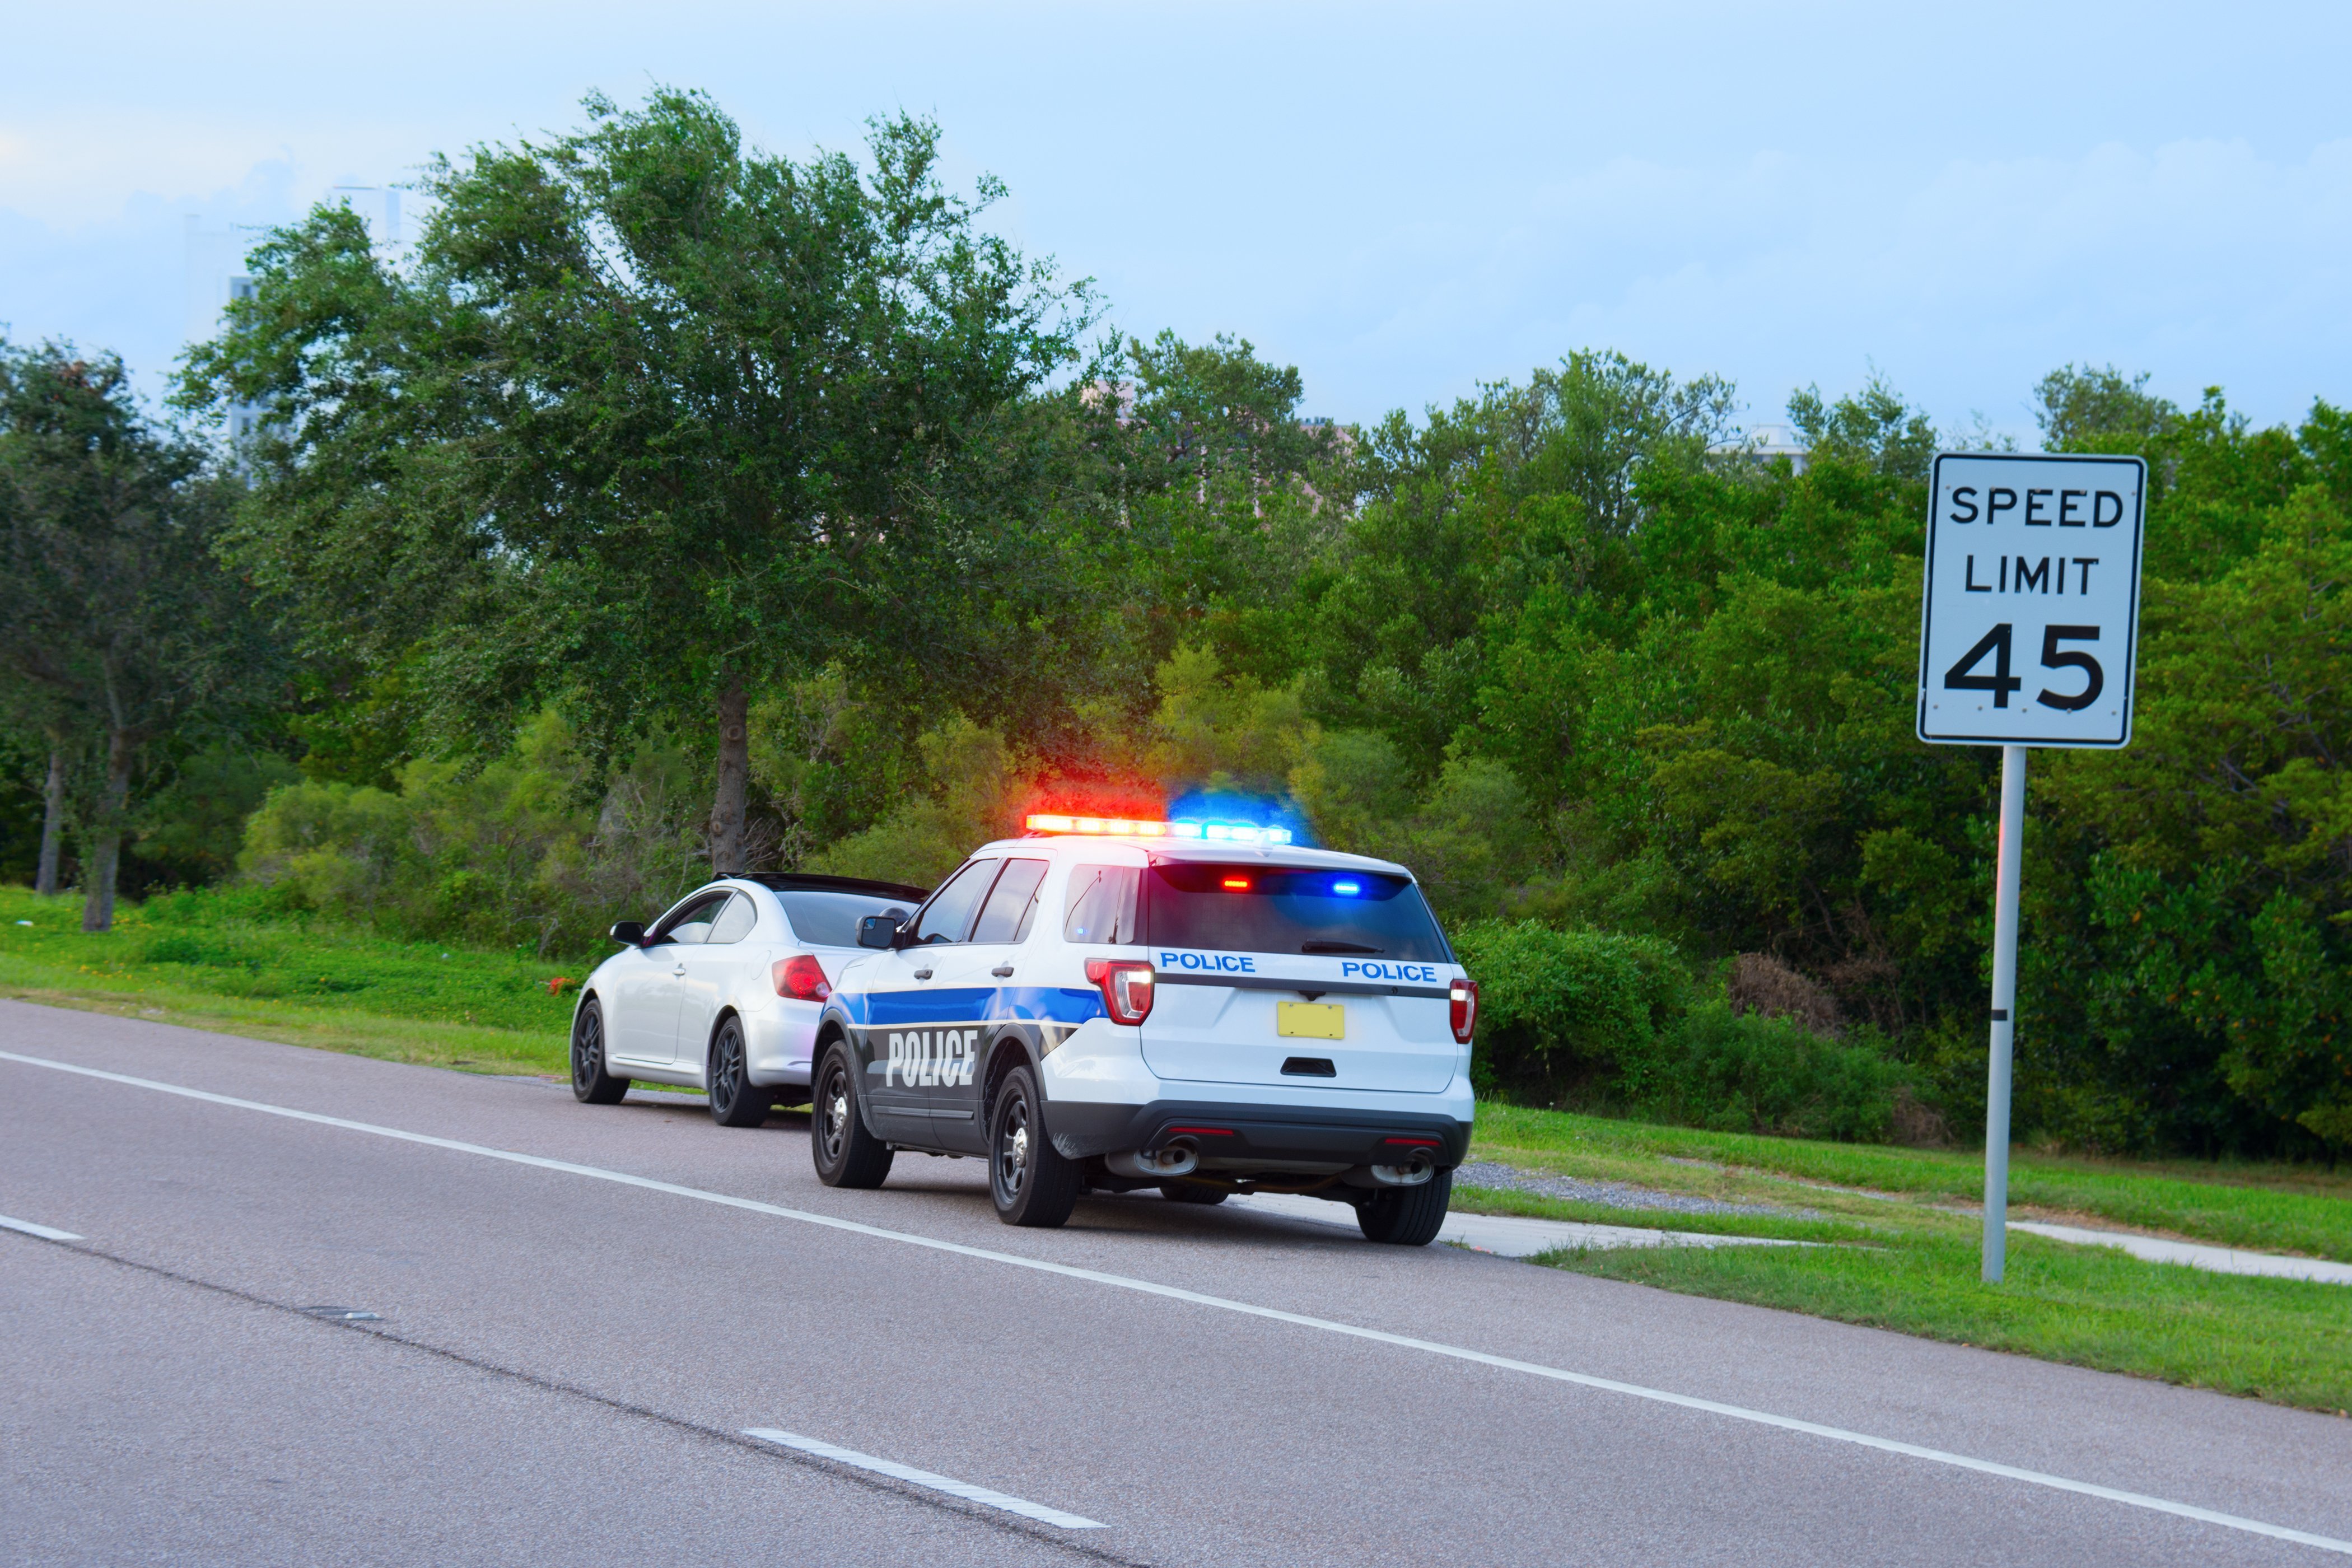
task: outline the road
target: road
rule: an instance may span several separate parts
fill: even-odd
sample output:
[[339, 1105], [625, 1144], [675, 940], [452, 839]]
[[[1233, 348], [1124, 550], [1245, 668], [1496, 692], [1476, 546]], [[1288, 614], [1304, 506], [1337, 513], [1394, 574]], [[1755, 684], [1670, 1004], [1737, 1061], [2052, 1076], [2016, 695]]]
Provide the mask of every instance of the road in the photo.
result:
[[[0, 1002], [0, 1214], [79, 1237], [0, 1236], [0, 1562], [32, 1563], [835, 1563], [1476, 1564], [2323, 1563], [2352, 1534], [2352, 1422], [1614, 1282], [1457, 1250], [1376, 1248], [1324, 1226], [1137, 1197], [1087, 1199], [1064, 1231], [1015, 1231], [994, 1221], [979, 1163], [904, 1156], [883, 1191], [831, 1192], [814, 1179], [803, 1122], [730, 1132], [685, 1105], [578, 1106], [562, 1086], [391, 1064], [93, 1015]], [[786, 1433], [1098, 1524], [1076, 1529], [745, 1433]]]

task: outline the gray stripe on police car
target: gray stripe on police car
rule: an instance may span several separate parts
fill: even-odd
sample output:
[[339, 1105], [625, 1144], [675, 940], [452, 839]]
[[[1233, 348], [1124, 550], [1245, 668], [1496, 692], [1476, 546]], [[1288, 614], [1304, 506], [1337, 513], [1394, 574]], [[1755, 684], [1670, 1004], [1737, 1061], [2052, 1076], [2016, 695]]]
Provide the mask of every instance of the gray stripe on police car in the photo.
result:
[[2188, 1504], [1779, 1415], [1340, 1321], [1240, 1301], [1103, 1271], [1014, 1255], [596, 1167], [231, 1097], [192, 1088], [0, 1050], [1, 1059], [315, 1124], [590, 1178], [967, 1258], [1036, 1271], [1413, 1351], [1851, 1445], [2349, 1555], [2352, 1542]]
[[0, 1215], [0, 1229], [5, 1229], [52, 1241], [68, 1242], [85, 1239], [77, 1234], [31, 1222]]
[[1061, 1528], [1072, 1530], [1109, 1528], [1099, 1521], [893, 1461], [825, 1443], [814, 1438], [772, 1428], [746, 1428], [743, 1434], [751, 1437], [1016, 1514]]

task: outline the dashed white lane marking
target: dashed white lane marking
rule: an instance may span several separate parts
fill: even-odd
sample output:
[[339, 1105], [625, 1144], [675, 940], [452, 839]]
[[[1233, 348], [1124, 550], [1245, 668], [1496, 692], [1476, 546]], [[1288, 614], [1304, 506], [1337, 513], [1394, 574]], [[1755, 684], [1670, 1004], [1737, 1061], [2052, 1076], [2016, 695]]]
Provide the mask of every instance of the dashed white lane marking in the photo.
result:
[[85, 1239], [79, 1235], [32, 1222], [0, 1215], [0, 1228], [17, 1232], [47, 1240], [63, 1242]]
[[987, 1249], [601, 1168], [385, 1127], [1, 1050], [2, 1059], [265, 1114], [620, 1184], [849, 1233], [1263, 1319], [1853, 1445], [2352, 1556], [2352, 1542], [2184, 1503], [1795, 1418], [1387, 1331], [1226, 1299], [1129, 1277]]
[[817, 1439], [772, 1428], [746, 1428], [746, 1436], [946, 1493], [1068, 1530], [1108, 1528], [1103, 1522], [879, 1458], [831, 1445]]

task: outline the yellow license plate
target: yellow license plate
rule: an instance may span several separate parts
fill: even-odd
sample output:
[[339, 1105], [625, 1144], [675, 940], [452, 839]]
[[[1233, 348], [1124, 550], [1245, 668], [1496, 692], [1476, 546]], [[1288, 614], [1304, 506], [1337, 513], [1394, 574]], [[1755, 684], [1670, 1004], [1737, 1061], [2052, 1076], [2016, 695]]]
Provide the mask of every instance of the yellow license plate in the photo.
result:
[[1341, 1005], [1297, 1002], [1277, 1003], [1277, 1032], [1280, 1037], [1339, 1040], [1344, 1038], [1344, 1008]]

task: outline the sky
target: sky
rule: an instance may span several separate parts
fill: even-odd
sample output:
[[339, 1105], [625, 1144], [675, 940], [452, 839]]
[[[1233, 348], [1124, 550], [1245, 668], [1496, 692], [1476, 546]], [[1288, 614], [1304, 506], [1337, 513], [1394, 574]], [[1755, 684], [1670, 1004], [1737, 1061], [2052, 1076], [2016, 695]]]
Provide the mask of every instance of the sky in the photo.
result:
[[[1097, 283], [1121, 331], [1241, 337], [1304, 374], [1307, 414], [1358, 422], [1444, 403], [1590, 347], [1738, 383], [1749, 426], [1777, 423], [1793, 388], [1850, 393], [1876, 373], [1950, 430], [1981, 422], [2032, 444], [2033, 384], [2062, 363], [2113, 364], [2183, 403], [2215, 384], [2258, 423], [2297, 420], [2316, 397], [2352, 403], [2352, 6], [2338, 5], [887, 5], [516, 4], [49, 5], [6, 0], [0, 104], [0, 323], [18, 342], [58, 338], [121, 353], [152, 391], [215, 310], [237, 252], [339, 186], [395, 186], [436, 153], [572, 128], [592, 89], [630, 100], [655, 83], [707, 89], [766, 151], [858, 150], [868, 117], [908, 110], [937, 118], [954, 181], [992, 173], [1011, 188], [991, 220], [1019, 245]], [[382, 216], [382, 193], [347, 197]]]

